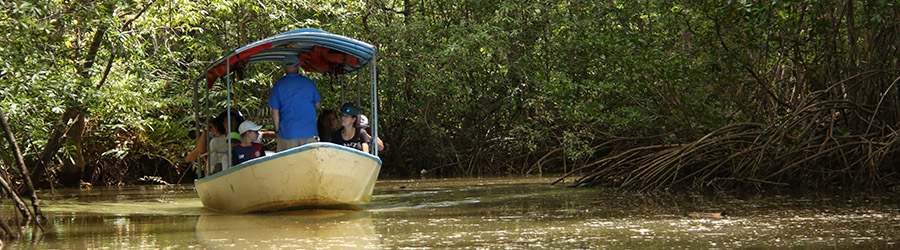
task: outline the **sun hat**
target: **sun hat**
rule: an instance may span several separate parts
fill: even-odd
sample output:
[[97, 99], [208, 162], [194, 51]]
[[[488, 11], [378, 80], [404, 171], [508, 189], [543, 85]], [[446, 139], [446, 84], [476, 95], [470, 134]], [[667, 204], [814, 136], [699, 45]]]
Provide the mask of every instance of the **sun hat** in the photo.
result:
[[260, 125], [258, 125], [251, 121], [247, 120], [243, 122], [240, 125], [238, 130], [240, 134], [243, 134], [248, 131], [257, 131], [261, 129], [263, 127]]
[[361, 127], [365, 128], [369, 127], [368, 118], [364, 115], [359, 115], [360, 125]]
[[340, 113], [342, 115], [346, 115], [354, 117], [357, 117], [359, 112], [357, 107], [356, 106], [356, 105], [351, 102], [348, 102], [341, 106]]
[[300, 62], [297, 56], [298, 55], [289, 54], [291, 55], [286, 55], [283, 60], [283, 66], [286, 67], [294, 67], [298, 66]]

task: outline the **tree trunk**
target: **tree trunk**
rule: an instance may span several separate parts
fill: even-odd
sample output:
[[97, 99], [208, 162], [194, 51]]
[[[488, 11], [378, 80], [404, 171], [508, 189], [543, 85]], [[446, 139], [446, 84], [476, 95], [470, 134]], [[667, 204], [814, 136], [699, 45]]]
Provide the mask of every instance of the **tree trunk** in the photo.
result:
[[[60, 147], [66, 142], [62, 134], [67, 134], [65, 130], [69, 121], [79, 115], [85, 104], [70, 104], [66, 109], [53, 129], [47, 143], [44, 148], [40, 156], [39, 161], [34, 173], [32, 173], [32, 179], [39, 180], [44, 174], [53, 156], [57, 154]], [[81, 77], [81, 84], [86, 84], [90, 79], [89, 69], [92, 67], [103, 38], [108, 27], [100, 27], [95, 32], [93, 36], [91, 45], [88, 52], [85, 57], [85, 62], [79, 70]], [[129, 20], [126, 25], [132, 21]]]
[[65, 142], [64, 136], [69, 121], [81, 111], [81, 106], [69, 106], [66, 110], [60, 117], [57, 123], [55, 124], [46, 144], [39, 157], [38, 166], [35, 167], [35, 171], [32, 174], [31, 179], [39, 181], [46, 171], [46, 169], [50, 163], [53, 156], [55, 156], [59, 149]]
[[[15, 157], [25, 183], [27, 189], [26, 191], [31, 200], [34, 212], [34, 218], [36, 224], [40, 225], [40, 223], [43, 218], [40, 208], [40, 202], [35, 192], [33, 184], [29, 175], [29, 172], [21, 152], [16, 142], [15, 137], [8, 124], [5, 113], [0, 107], [0, 124], [5, 132], [7, 140], [8, 140], [13, 153]], [[8, 187], [10, 191], [10, 195], [16, 194]], [[9, 173], [3, 173], [6, 177]]]
[[858, 33], [856, 28], [855, 17], [855, 11], [854, 0], [848, 0], [846, 8], [847, 8], [845, 17], [847, 21], [847, 30], [848, 40], [851, 49], [849, 54], [850, 64], [853, 71], [847, 75], [854, 75], [856, 72], [856, 67], [858, 66], [859, 50], [857, 41], [858, 39]]
[[77, 187], [81, 185], [81, 180], [85, 165], [85, 161], [83, 155], [82, 139], [85, 125], [85, 119], [83, 115], [79, 115], [75, 118], [75, 122], [70, 127], [66, 135], [69, 141], [75, 148], [71, 160], [66, 160], [63, 164], [59, 174], [59, 182], [65, 186], [72, 187]]

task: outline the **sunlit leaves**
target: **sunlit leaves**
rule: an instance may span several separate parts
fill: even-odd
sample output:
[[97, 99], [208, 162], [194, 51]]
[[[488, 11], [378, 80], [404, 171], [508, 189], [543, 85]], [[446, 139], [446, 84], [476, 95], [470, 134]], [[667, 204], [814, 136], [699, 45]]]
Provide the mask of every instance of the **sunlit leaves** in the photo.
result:
[[[667, 139], [667, 143], [686, 139], [734, 120], [770, 119], [753, 115], [765, 105], [765, 94], [751, 74], [763, 75], [778, 70], [777, 64], [792, 68], [846, 62], [849, 37], [841, 24], [850, 20], [832, 4], [813, 1], [557, 1], [553, 2], [481, 0], [449, 1], [387, 1], [177, 0], [155, 1], [115, 0], [88, 2], [82, 1], [0, 1], [0, 98], [15, 120], [16, 131], [27, 131], [38, 146], [45, 141], [48, 128], [68, 105], [81, 105], [96, 124], [92, 131], [108, 147], [117, 148], [106, 155], [127, 156], [127, 150], [138, 150], [141, 142], [155, 145], [173, 159], [192, 144], [184, 136], [192, 124], [193, 87], [201, 69], [227, 51], [253, 41], [295, 28], [317, 28], [377, 44], [382, 131], [402, 159], [416, 159], [420, 155], [437, 155], [436, 160], [446, 164], [467, 159], [490, 161], [479, 157], [534, 152], [564, 144], [569, 158], [594, 157], [589, 150], [598, 143], [598, 132], [621, 136], [653, 135], [674, 130], [691, 132]], [[867, 46], [880, 37], [890, 37], [897, 1], [867, 1], [858, 3], [854, 21], [864, 34], [856, 38], [862, 55], [873, 54], [871, 63], [891, 64], [893, 51], [869, 51]], [[232, 83], [237, 106], [260, 123], [270, 122], [265, 104], [268, 86], [282, 74], [276, 65], [263, 63], [244, 68], [246, 78]], [[307, 74], [318, 83], [327, 108], [340, 106], [340, 80], [317, 74]], [[94, 31], [107, 28], [87, 80], [81, 73]], [[812, 68], [775, 82], [775, 87], [788, 87], [795, 79], [814, 76], [824, 79], [841, 74], [838, 70]], [[223, 109], [225, 100], [220, 81], [212, 91], [209, 103], [213, 113]], [[344, 79], [348, 84], [370, 79], [365, 74]], [[98, 88], [109, 60], [113, 63], [104, 84]], [[358, 100], [355, 88], [350, 90], [347, 98]], [[369, 95], [365, 88], [358, 94]]]

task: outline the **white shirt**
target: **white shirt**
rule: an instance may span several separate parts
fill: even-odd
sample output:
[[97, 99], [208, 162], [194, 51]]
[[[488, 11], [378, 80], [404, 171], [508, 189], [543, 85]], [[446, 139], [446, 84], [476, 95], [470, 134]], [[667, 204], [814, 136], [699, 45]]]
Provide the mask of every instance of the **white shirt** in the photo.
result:
[[[228, 144], [224, 135], [220, 135], [212, 139], [209, 143], [210, 153], [208, 158], [209, 160], [209, 167], [210, 173], [221, 171], [230, 167], [230, 161], [227, 157], [228, 151]], [[221, 162], [222, 167], [216, 171], [215, 166]]]

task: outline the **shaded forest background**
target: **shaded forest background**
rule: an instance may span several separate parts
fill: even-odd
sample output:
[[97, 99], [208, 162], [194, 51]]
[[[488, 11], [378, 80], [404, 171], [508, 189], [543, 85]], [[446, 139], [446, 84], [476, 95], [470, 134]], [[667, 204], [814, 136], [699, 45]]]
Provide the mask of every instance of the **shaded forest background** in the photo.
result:
[[[182, 159], [193, 147], [193, 80], [210, 61], [241, 45], [295, 28], [316, 28], [370, 42], [378, 47], [379, 132], [386, 145], [382, 178], [571, 174], [579, 185], [604, 185], [648, 189], [682, 187], [719, 189], [774, 186], [813, 187], [849, 186], [898, 187], [900, 100], [897, 83], [900, 76], [900, 3], [891, 0], [843, 1], [510, 1], [488, 0], [439, 1], [383, 0], [351, 1], [201, 0], [15, 1], [0, 2], [0, 104], [36, 183], [72, 186], [87, 182], [97, 185], [133, 184], [148, 180], [191, 183], [194, 165]], [[259, 64], [247, 69], [245, 78], [235, 84], [238, 106], [247, 117], [272, 129], [266, 105], [269, 87], [282, 73], [276, 64]], [[347, 100], [369, 95], [368, 89], [354, 87], [368, 77], [366, 72], [342, 79], [307, 73], [319, 86], [325, 108], [339, 107], [343, 82]], [[8, 143], [1, 152], [3, 167], [21, 175]], [[225, 97], [220, 85], [210, 91], [214, 110], [223, 110]]]

